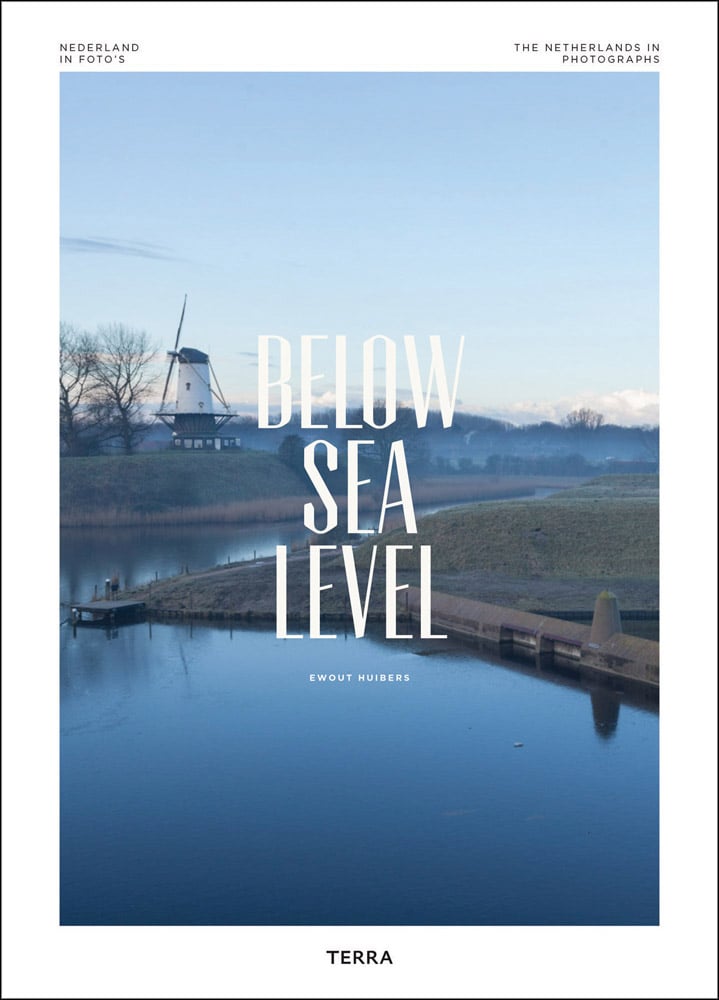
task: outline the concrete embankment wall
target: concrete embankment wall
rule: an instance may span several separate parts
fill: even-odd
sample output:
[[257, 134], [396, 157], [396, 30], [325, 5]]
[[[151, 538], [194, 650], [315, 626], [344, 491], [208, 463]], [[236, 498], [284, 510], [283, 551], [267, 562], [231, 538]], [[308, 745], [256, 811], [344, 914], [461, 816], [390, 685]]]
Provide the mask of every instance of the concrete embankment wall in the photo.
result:
[[[532, 651], [538, 656], [555, 657], [575, 662], [578, 667], [584, 667], [617, 677], [625, 677], [656, 686], [659, 682], [659, 644], [654, 641], [617, 632], [600, 642], [591, 641], [591, 626], [516, 610], [475, 600], [432, 592], [432, 622], [435, 629], [457, 637], [496, 644], [500, 647], [517, 647]], [[408, 591], [406, 607], [412, 617], [420, 618], [420, 589], [412, 587]]]

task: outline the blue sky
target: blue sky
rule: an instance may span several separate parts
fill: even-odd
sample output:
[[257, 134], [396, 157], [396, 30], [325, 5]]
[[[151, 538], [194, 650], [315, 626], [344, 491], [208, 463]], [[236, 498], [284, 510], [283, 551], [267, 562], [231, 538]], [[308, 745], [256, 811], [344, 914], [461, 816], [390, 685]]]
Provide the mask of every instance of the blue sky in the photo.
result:
[[[658, 77], [647, 73], [94, 73], [65, 73], [61, 85], [61, 313], [64, 321], [90, 329], [111, 321], [146, 330], [163, 351], [172, 345], [185, 291], [189, 296], [182, 343], [209, 351], [226, 397], [244, 408], [256, 399], [256, 336], [347, 335], [352, 349], [366, 337], [415, 335], [421, 347], [433, 333], [441, 335], [448, 357], [454, 358], [459, 337], [466, 337], [458, 397], [465, 408], [522, 421], [563, 415], [576, 404], [592, 405], [621, 422], [655, 422], [658, 381]], [[327, 348], [326, 380], [317, 385], [318, 397], [332, 401], [332, 350]], [[408, 387], [400, 364], [399, 386]]]

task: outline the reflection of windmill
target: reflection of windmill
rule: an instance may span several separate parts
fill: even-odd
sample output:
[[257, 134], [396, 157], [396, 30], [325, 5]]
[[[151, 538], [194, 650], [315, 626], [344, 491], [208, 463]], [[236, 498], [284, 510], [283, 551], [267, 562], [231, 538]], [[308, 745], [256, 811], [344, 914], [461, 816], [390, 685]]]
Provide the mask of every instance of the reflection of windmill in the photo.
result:
[[[239, 439], [219, 436], [217, 431], [235, 416], [223, 396], [208, 355], [196, 349], [183, 347], [178, 349], [187, 300], [185, 296], [173, 351], [167, 351], [170, 361], [160, 407], [155, 416], [173, 430], [173, 443], [175, 447], [196, 448], [213, 448], [234, 447], [239, 445]], [[167, 399], [172, 374], [177, 361], [177, 384], [174, 404]], [[221, 413], [214, 412], [213, 396], [223, 409]]]

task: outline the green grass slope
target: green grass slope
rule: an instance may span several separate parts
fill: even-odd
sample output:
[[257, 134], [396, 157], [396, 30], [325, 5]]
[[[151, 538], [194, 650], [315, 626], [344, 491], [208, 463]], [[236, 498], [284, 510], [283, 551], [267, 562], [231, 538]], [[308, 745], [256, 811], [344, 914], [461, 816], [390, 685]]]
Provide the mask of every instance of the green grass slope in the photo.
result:
[[229, 453], [186, 453], [166, 452], [125, 456], [105, 456], [86, 458], [66, 458], [61, 461], [60, 485], [62, 514], [69, 518], [82, 511], [126, 510], [142, 514], [154, 514], [166, 511], [305, 494], [307, 487], [301, 478], [270, 453], [240, 450]]
[[[371, 544], [405, 544], [415, 546], [413, 565], [419, 566], [419, 545], [432, 545], [432, 572], [455, 572], [480, 571], [519, 577], [654, 577], [658, 575], [659, 529], [657, 476], [605, 476], [575, 489], [562, 492], [543, 500], [490, 502], [447, 510], [422, 519], [418, 524], [418, 535], [410, 535], [399, 531], [368, 541], [357, 551], [357, 563], [367, 566]], [[401, 553], [402, 563], [407, 566], [409, 553]]]

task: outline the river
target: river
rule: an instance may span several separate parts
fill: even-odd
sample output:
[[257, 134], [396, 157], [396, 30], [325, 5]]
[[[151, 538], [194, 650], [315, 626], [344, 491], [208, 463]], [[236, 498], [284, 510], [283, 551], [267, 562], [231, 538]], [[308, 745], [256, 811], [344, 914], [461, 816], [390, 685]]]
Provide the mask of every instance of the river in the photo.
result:
[[[275, 555], [276, 545], [303, 544], [311, 534], [299, 522], [289, 521], [270, 524], [257, 524], [243, 527], [236, 525], [201, 525], [97, 528], [66, 528], [61, 531], [60, 602], [67, 606], [74, 602], [90, 600], [95, 593], [102, 596], [105, 580], [117, 573], [122, 589], [179, 574], [187, 569], [191, 572], [222, 564]], [[461, 506], [456, 501], [416, 506], [417, 519], [446, 508]], [[402, 514], [390, 511], [386, 520], [387, 528], [403, 525]], [[524, 499], [543, 499], [558, 490], [542, 487]], [[360, 527], [377, 527], [368, 514], [360, 514]]]
[[[110, 631], [61, 627], [61, 915], [63, 924], [231, 924], [334, 925], [655, 924], [658, 919], [658, 714], [652, 698], [538, 671], [533, 663], [504, 662], [450, 641], [387, 641], [375, 635], [326, 641], [277, 640], [273, 631], [146, 622]], [[63, 594], [85, 596], [114, 569], [133, 582], [238, 558], [294, 541], [292, 529], [279, 526], [249, 533], [219, 529], [73, 533], [63, 544]]]

